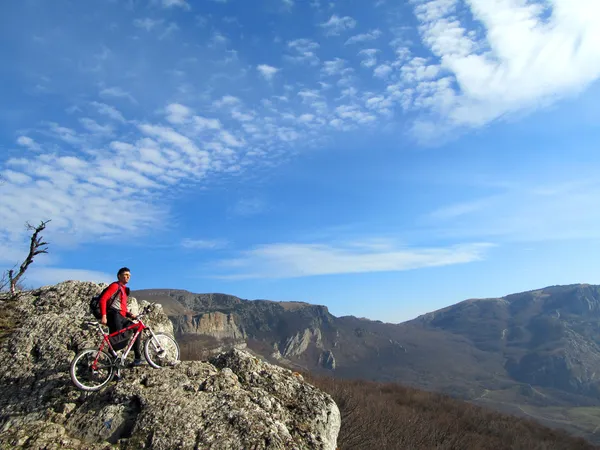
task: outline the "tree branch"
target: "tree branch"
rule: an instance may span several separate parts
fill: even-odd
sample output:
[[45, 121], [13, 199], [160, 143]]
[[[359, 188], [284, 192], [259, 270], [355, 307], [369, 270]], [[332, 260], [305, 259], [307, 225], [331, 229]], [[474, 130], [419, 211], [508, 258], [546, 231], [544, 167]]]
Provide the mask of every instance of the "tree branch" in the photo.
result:
[[48, 253], [47, 248], [42, 248], [48, 245], [48, 243], [43, 241], [41, 236], [37, 236], [45, 229], [46, 225], [50, 220], [43, 221], [36, 227], [34, 227], [27, 222], [27, 230], [34, 230], [30, 243], [29, 253], [23, 262], [20, 266], [19, 271], [15, 277], [13, 268], [8, 271], [8, 276], [11, 294], [16, 294], [17, 287], [17, 283], [21, 277], [22, 277], [29, 266], [34, 261], [34, 257], [40, 254]]

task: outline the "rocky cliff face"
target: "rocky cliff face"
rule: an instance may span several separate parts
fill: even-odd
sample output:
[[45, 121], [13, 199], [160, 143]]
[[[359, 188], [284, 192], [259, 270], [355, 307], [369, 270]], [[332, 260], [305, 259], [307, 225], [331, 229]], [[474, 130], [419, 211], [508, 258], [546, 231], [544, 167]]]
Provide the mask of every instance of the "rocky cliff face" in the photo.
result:
[[204, 339], [201, 344], [209, 353], [222, 348], [223, 344], [240, 346], [243, 341], [256, 349], [264, 347], [269, 349], [265, 355], [274, 360], [306, 368], [311, 368], [316, 365], [320, 368], [330, 370], [335, 369], [335, 358], [333, 351], [335, 331], [332, 325], [335, 319], [328, 311], [326, 307], [299, 302], [280, 302], [264, 300], [247, 301], [234, 296], [223, 294], [196, 294], [179, 290], [159, 289], [134, 291], [138, 297], [160, 302], [168, 311], [177, 335], [189, 343], [191, 335], [213, 337], [213, 341]]
[[176, 334], [195, 334], [212, 336], [218, 339], [223, 339], [244, 340], [247, 334], [236, 324], [234, 316], [230, 313], [212, 312], [207, 313], [195, 314], [188, 314], [180, 316], [171, 316]]
[[[25, 293], [9, 304], [19, 317], [18, 325], [1, 343], [0, 368], [0, 448], [71, 448], [75, 449], [136, 448], [168, 449], [179, 448], [334, 449], [340, 425], [339, 410], [330, 397], [302, 380], [301, 376], [290, 371], [264, 362], [249, 353], [233, 349], [207, 361], [186, 361], [174, 367], [156, 370], [147, 366], [123, 370], [123, 380], [111, 384], [101, 391], [90, 394], [79, 391], [71, 383], [68, 372], [70, 361], [80, 349], [97, 345], [99, 340], [95, 333], [80, 326], [91, 317], [87, 311], [87, 300], [102, 289], [100, 285], [90, 283], [70, 281]], [[148, 322], [156, 331], [173, 332], [172, 324], [158, 305], [148, 317]], [[132, 311], [138, 310], [137, 300], [131, 299]]]

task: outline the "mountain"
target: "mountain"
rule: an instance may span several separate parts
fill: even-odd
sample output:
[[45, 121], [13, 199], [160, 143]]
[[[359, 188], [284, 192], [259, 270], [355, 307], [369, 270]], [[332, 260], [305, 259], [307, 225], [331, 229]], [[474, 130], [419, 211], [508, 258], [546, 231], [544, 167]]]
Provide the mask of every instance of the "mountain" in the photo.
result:
[[[250, 352], [232, 349], [205, 360], [186, 361], [157, 370], [145, 365], [124, 369], [120, 380], [109, 383], [97, 392], [81, 392], [69, 380], [69, 364], [76, 352], [99, 344], [97, 330], [84, 324], [91, 318], [87, 301], [104, 287], [90, 282], [68, 281], [15, 295], [0, 294], [0, 316], [7, 318], [0, 327], [0, 449], [127, 449], [150, 448], [157, 449], [186, 448], [320, 449], [349, 448], [406, 449], [454, 448], [485, 450], [509, 449], [590, 450], [597, 446], [558, 430], [552, 430], [528, 420], [512, 417], [434, 393], [429, 393], [391, 383], [345, 380], [300, 373], [270, 364]], [[144, 320], [156, 331], [173, 335], [173, 323], [164, 313], [167, 307], [151, 306], [133, 297], [128, 302], [132, 312], [138, 314], [143, 306], [150, 309]], [[220, 319], [238, 317], [232, 313], [211, 311], [197, 322], [196, 332], [217, 332], [221, 336], [234, 329], [232, 323]], [[303, 317], [324, 311], [306, 304], [280, 305], [267, 301], [259, 306], [275, 312], [279, 307], [302, 312]], [[225, 303], [240, 306], [237, 299], [220, 297]], [[188, 311], [187, 307], [173, 303], [171, 311]], [[238, 323], [234, 328], [245, 332], [236, 339], [248, 339], [245, 329]], [[206, 298], [205, 306], [217, 303], [214, 296]], [[255, 323], [257, 329], [265, 330], [264, 324]]]
[[320, 374], [387, 382], [398, 382], [415, 387], [440, 392], [515, 414], [533, 417], [547, 425], [564, 428], [600, 443], [600, 402], [600, 286], [583, 285], [555, 286], [493, 299], [470, 299], [401, 324], [390, 324], [351, 316], [335, 317], [323, 306], [299, 302], [281, 302], [265, 300], [245, 300], [225, 294], [196, 294], [181, 290], [156, 289], [131, 292], [134, 297], [161, 302], [173, 324], [184, 354], [191, 358], [220, 351], [228, 346], [247, 347], [271, 361]]

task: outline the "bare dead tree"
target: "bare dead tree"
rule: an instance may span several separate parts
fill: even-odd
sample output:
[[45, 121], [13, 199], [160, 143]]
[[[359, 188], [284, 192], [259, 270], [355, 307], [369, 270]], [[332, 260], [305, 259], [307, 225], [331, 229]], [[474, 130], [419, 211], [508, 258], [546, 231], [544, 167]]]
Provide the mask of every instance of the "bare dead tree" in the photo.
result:
[[42, 221], [37, 227], [34, 227], [28, 223], [26, 224], [29, 231], [33, 231], [30, 242], [30, 248], [27, 256], [20, 266], [18, 273], [14, 276], [14, 269], [10, 269], [8, 272], [8, 279], [10, 286], [10, 290], [11, 294], [16, 295], [17, 285], [19, 280], [24, 274], [29, 266], [34, 261], [34, 257], [40, 254], [47, 253], [47, 247], [48, 243], [43, 241], [43, 237], [39, 235], [45, 228], [47, 223], [51, 220], [46, 221]]

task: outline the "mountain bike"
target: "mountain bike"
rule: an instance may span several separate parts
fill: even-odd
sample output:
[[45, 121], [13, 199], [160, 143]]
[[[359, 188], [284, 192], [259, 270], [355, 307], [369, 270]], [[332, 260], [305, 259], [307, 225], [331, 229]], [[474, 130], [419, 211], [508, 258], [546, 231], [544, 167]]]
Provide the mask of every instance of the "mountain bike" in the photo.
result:
[[[144, 356], [149, 365], [154, 368], [160, 368], [177, 364], [179, 360], [180, 352], [178, 344], [171, 336], [161, 333], [154, 333], [151, 328], [144, 323], [142, 318], [150, 312], [155, 304], [151, 303], [137, 317], [132, 325], [110, 334], [104, 332], [100, 323], [96, 321], [89, 321], [85, 324], [90, 327], [96, 326], [103, 340], [98, 348], [90, 348], [82, 350], [75, 356], [70, 365], [70, 373], [72, 382], [80, 389], [86, 391], [95, 391], [100, 389], [110, 382], [114, 376], [121, 377], [120, 370], [125, 367], [125, 361], [137, 338], [142, 339], [142, 335], [146, 336], [146, 341], [144, 345]], [[126, 348], [123, 352], [119, 353], [120, 348]], [[132, 337], [127, 340], [128, 334]]]

